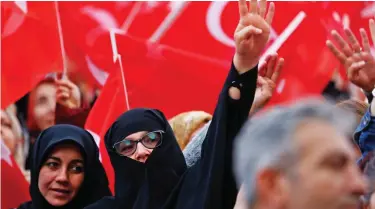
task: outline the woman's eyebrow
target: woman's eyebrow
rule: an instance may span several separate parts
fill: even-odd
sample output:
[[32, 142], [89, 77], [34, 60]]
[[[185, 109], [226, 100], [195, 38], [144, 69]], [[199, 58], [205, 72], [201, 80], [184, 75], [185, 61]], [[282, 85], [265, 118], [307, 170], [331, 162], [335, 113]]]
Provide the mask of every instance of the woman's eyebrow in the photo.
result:
[[61, 162], [61, 159], [57, 157], [51, 156], [47, 159], [51, 159], [56, 161]]

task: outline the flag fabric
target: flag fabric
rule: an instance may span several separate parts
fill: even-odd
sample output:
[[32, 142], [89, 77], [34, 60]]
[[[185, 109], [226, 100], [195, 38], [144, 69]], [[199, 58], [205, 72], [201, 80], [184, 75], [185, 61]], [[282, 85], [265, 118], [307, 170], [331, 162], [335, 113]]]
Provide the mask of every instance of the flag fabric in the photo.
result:
[[4, 143], [2, 139], [0, 139], [1, 151], [1, 208], [17, 208], [21, 204], [25, 202], [30, 200], [29, 189], [29, 185], [14, 159], [13, 158], [9, 150]]

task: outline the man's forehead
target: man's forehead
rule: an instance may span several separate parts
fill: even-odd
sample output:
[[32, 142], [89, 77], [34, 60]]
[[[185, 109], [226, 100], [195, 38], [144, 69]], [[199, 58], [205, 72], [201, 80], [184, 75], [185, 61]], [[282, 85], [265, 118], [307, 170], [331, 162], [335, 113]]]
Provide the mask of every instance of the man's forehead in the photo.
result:
[[341, 133], [334, 125], [322, 120], [318, 119], [307, 119], [309, 120], [302, 121], [297, 127], [293, 136], [294, 143], [300, 148], [303, 154], [307, 154], [313, 152], [319, 152], [323, 154], [322, 152], [327, 151], [327, 152], [332, 151], [354, 152], [351, 145], [350, 146], [349, 140], [345, 137], [344, 133]]

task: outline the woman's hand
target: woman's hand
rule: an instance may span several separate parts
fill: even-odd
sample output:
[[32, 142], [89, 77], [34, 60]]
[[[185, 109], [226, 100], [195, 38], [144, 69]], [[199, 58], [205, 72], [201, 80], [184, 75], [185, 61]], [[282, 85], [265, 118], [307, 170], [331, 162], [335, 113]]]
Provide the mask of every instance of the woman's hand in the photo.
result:
[[271, 2], [269, 8], [267, 15], [266, 16], [267, 4], [266, 0], [260, 0], [258, 9], [258, 4], [257, 0], [251, 0], [250, 7], [250, 11], [249, 11], [246, 0], [239, 0], [239, 7], [240, 19], [234, 34], [235, 45], [236, 51], [233, 62], [237, 70], [240, 74], [244, 73], [255, 67], [258, 63], [262, 52], [266, 45], [269, 39], [270, 33], [270, 27], [274, 15], [275, 9], [274, 3]]

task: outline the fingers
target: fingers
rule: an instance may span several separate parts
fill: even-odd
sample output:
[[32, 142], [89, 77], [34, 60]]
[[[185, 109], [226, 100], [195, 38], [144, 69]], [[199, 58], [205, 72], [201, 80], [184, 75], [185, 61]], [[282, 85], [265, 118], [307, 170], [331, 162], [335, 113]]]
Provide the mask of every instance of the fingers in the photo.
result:
[[269, 62], [272, 56], [273, 55], [267, 55], [264, 62], [263, 61], [263, 65], [261, 65], [261, 68], [259, 70], [259, 76], [260, 76], [264, 77], [266, 74], [268, 62]]
[[346, 56], [336, 48], [330, 40], [327, 40], [326, 43], [326, 45], [334, 55], [340, 62], [341, 64], [345, 65], [345, 64], [347, 57], [348, 56]]
[[260, 86], [262, 86], [266, 84], [267, 84], [267, 83], [266, 79], [262, 78], [264, 77], [258, 76], [257, 84], [258, 82]]
[[265, 77], [267, 78], [271, 78], [272, 75], [274, 71], [277, 59], [277, 54], [273, 54], [270, 59], [268, 63], [267, 64], [267, 69]]
[[359, 52], [361, 51], [361, 47], [357, 39], [353, 33], [349, 28], [345, 28], [344, 31], [347, 37], [348, 37], [354, 51], [355, 52]]
[[271, 77], [271, 80], [275, 83], [276, 83], [280, 75], [282, 69], [284, 65], [284, 60], [285, 59], [281, 58], [279, 59], [273, 74]]
[[257, 0], [251, 0], [250, 3], [250, 12], [254, 14], [257, 14], [258, 12], [258, 4]]
[[369, 22], [369, 27], [372, 40], [373, 44], [375, 44], [375, 23], [373, 19], [370, 19]]
[[235, 34], [235, 41], [240, 43], [241, 42], [249, 38], [250, 38], [251, 35], [255, 35], [263, 33], [262, 32], [262, 30], [251, 25], [246, 27], [245, 27]]
[[354, 55], [353, 53], [352, 60], [353, 58], [353, 63], [362, 61], [361, 57], [359, 53], [355, 53]]
[[275, 6], [273, 2], [271, 2], [269, 6], [267, 15], [266, 16], [266, 22], [270, 25], [272, 25], [273, 18], [275, 13]]
[[259, 14], [262, 18], [266, 18], [265, 17], [267, 6], [267, 1], [265, 0], [260, 0], [259, 7]]
[[55, 83], [56, 83], [58, 87], [62, 86], [67, 88], [71, 90], [72, 89], [74, 88], [74, 84], [70, 81], [66, 79], [55, 79]]
[[350, 47], [347, 43], [337, 32], [338, 31], [333, 30], [331, 33], [336, 42], [337, 42], [342, 50], [342, 51], [345, 55], [346, 57], [350, 57], [352, 54], [353, 53]]
[[364, 64], [361, 62], [352, 62], [348, 69], [347, 74], [349, 80], [351, 80], [358, 75], [359, 71], [363, 68]]
[[249, 10], [248, 9], [247, 5], [246, 0], [239, 0], [239, 11], [240, 17], [245, 16], [247, 15]]
[[360, 33], [362, 41], [362, 46], [364, 47], [364, 51], [369, 52], [370, 54], [371, 49], [367, 33], [366, 33], [365, 29], [361, 28], [360, 31]]
[[370, 53], [366, 52], [361, 52], [360, 54], [361, 60], [365, 61], [366, 62], [374, 62], [374, 59]]
[[69, 99], [70, 98], [70, 94], [69, 91], [66, 91], [58, 90], [56, 94], [56, 99], [59, 101], [65, 101]]

